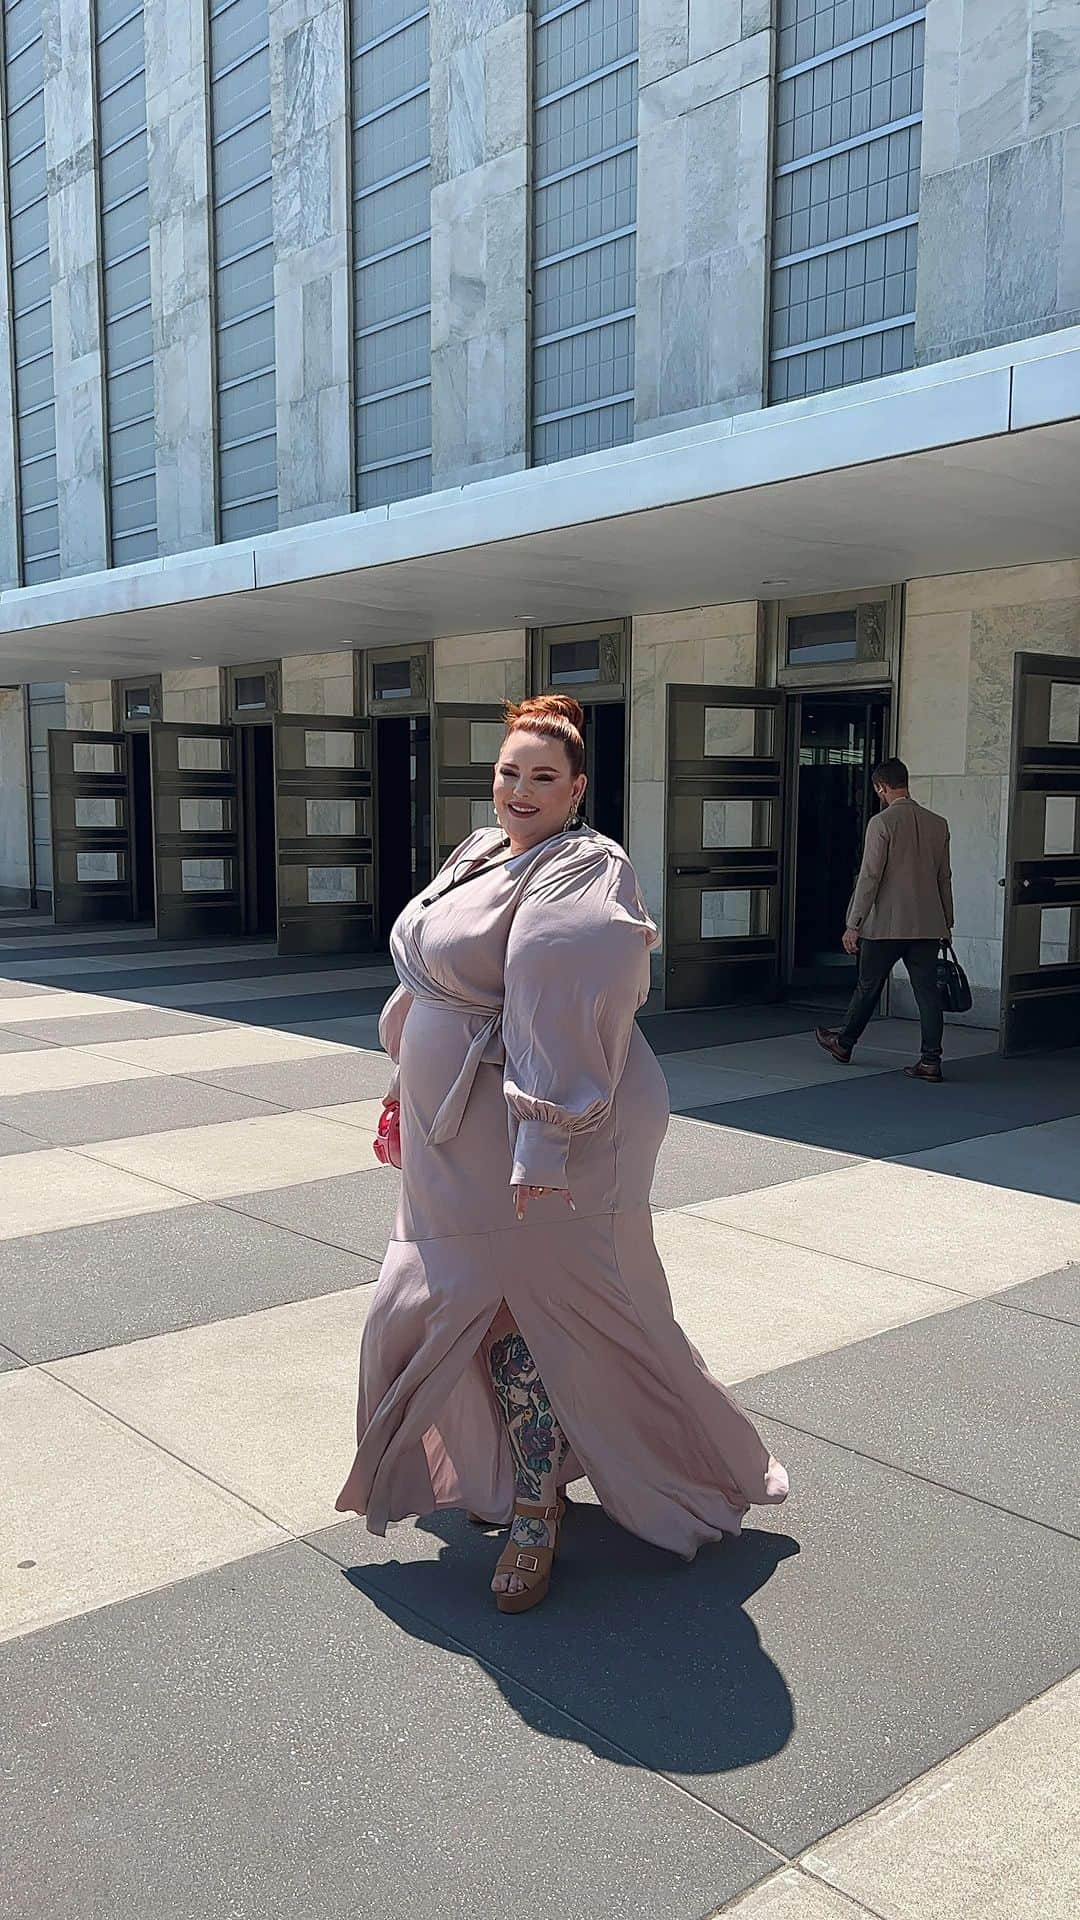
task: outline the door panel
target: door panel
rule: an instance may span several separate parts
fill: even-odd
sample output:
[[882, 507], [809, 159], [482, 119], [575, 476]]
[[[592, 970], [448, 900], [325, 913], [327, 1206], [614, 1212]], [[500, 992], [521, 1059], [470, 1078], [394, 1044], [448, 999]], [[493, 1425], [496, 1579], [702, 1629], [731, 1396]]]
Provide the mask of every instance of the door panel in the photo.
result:
[[1015, 658], [1012, 757], [1007, 862], [1001, 1034], [1002, 1052], [1012, 1054], [1039, 1047], [1080, 1045], [1080, 659], [1020, 652]]
[[156, 722], [150, 726], [150, 742], [155, 858], [156, 918], [158, 938], [174, 940], [238, 937], [242, 930], [242, 897], [236, 738], [232, 727]]
[[274, 722], [278, 856], [278, 943], [281, 954], [367, 951], [374, 945], [374, 904], [375, 898], [372, 739], [371, 720], [323, 715], [278, 714]]
[[782, 838], [783, 705], [780, 692], [765, 689], [688, 686], [668, 687], [668, 766], [665, 916], [665, 1007], [672, 1009], [774, 999], [778, 991], [780, 940], [780, 849]]
[[480, 827], [497, 824], [491, 798], [494, 763], [506, 730], [502, 707], [495, 705], [442, 704], [436, 707], [436, 836], [438, 859], [440, 866], [461, 842]]
[[54, 923], [61, 925], [130, 921], [134, 918], [128, 744], [123, 734], [82, 730], [50, 730], [48, 737], [50, 776]]

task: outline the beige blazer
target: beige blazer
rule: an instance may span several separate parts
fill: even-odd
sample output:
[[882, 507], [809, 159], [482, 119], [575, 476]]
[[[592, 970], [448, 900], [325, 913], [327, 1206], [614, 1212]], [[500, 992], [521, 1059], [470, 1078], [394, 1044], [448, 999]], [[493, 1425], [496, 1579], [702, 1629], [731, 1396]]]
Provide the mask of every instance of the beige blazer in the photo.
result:
[[869, 939], [895, 940], [940, 939], [952, 930], [954, 919], [950, 858], [950, 834], [947, 821], [909, 798], [901, 798], [870, 819], [866, 832], [862, 864], [848, 910], [847, 925]]

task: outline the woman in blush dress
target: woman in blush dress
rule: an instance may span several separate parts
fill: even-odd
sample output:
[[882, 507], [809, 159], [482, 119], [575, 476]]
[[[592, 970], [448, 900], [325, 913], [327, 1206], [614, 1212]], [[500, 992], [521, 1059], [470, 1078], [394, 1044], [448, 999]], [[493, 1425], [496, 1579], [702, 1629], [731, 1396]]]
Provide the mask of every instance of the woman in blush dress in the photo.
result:
[[361, 1344], [356, 1460], [336, 1505], [365, 1515], [370, 1532], [383, 1534], [387, 1522], [455, 1506], [511, 1531], [492, 1583], [501, 1611], [524, 1612], [547, 1594], [568, 1482], [586, 1474], [606, 1512], [631, 1531], [690, 1560], [702, 1543], [739, 1530], [750, 1504], [783, 1501], [788, 1480], [747, 1417], [712, 1376], [675, 1321], [664, 1272], [653, 1242], [648, 1193], [669, 1116], [665, 1079], [634, 1018], [649, 989], [649, 952], [659, 939], [624, 849], [577, 818], [585, 785], [582, 707], [573, 699], [549, 694], [511, 707], [492, 787], [498, 826], [471, 834], [394, 924], [390, 946], [400, 984], [381, 1015], [380, 1038], [397, 1067], [385, 1104], [399, 1103], [402, 1198]]

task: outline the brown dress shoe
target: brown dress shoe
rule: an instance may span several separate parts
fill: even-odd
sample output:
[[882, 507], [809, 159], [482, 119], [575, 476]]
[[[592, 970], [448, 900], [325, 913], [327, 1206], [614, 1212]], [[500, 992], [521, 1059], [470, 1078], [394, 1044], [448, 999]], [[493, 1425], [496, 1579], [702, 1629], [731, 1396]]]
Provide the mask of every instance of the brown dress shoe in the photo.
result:
[[908, 1077], [919, 1080], [935, 1083], [940, 1083], [944, 1080], [940, 1063], [921, 1061], [903, 1068], [904, 1074]]
[[838, 1064], [849, 1064], [851, 1060], [851, 1050], [840, 1045], [838, 1031], [817, 1026], [814, 1031], [816, 1041]]

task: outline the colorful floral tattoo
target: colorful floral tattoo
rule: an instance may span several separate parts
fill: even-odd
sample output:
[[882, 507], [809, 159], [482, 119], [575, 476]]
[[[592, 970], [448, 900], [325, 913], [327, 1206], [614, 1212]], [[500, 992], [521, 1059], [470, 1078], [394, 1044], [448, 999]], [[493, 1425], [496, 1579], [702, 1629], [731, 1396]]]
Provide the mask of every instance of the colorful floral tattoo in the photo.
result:
[[[489, 1350], [489, 1365], [494, 1389], [502, 1411], [515, 1464], [516, 1493], [519, 1498], [533, 1502], [553, 1503], [556, 1496], [554, 1483], [568, 1449], [530, 1351], [520, 1333], [515, 1332], [494, 1340]], [[541, 1532], [547, 1535], [543, 1522], [537, 1522]], [[529, 1524], [524, 1518], [517, 1523], [524, 1528]]]

